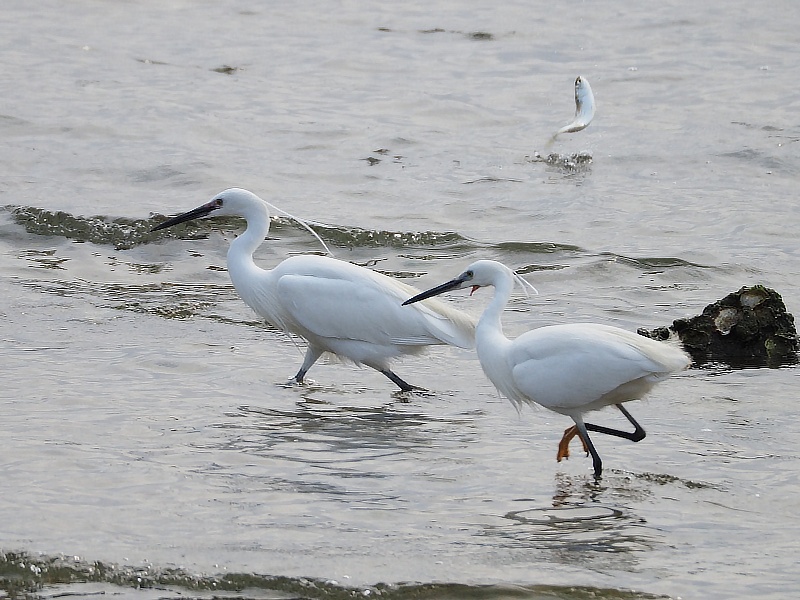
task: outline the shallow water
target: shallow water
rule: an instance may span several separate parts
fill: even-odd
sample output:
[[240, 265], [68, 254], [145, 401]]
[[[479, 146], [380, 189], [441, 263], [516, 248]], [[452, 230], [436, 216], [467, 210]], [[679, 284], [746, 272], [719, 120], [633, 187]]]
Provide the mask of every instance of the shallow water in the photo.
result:
[[[569, 420], [541, 409], [516, 410], [496, 394], [470, 352], [443, 347], [397, 364], [397, 373], [432, 393], [404, 398], [380, 374], [337, 363], [315, 365], [307, 387], [282, 387], [302, 361], [294, 341], [259, 321], [237, 297], [224, 270], [227, 241], [241, 229], [236, 219], [150, 234], [156, 216], [188, 211], [228, 186], [244, 187], [312, 222], [338, 257], [375, 268], [423, 288], [449, 279], [475, 258], [495, 258], [513, 266], [539, 289], [539, 297], [514, 297], [504, 320], [509, 336], [543, 324], [592, 320], [632, 329], [668, 324], [745, 285], [761, 283], [781, 292], [790, 312], [798, 311], [796, 182], [800, 169], [795, 26], [800, 10], [794, 2], [583, 6], [571, 8], [516, 2], [336, 6], [310, 1], [277, 8], [241, 2], [26, 3], [10, 0], [0, 24], [4, 63], [0, 234], [3, 394], [0, 434], [3, 440], [0, 550], [9, 553], [0, 571], [4, 589], [36, 596], [113, 594], [146, 597], [350, 597], [625, 598], [654, 597], [782, 598], [798, 585], [798, 427], [794, 402], [796, 369], [707, 367], [682, 373], [630, 408], [649, 433], [639, 445], [609, 438], [596, 441], [607, 471], [597, 484], [583, 455], [555, 462], [556, 443]], [[280, 218], [257, 257], [266, 268], [289, 254], [321, 250], [309, 233]], [[545, 147], [550, 135], [574, 116], [573, 81], [578, 73], [590, 80], [599, 108], [590, 128]], [[449, 295], [457, 306], [478, 315], [489, 296]], [[579, 164], [537, 160], [551, 152], [592, 156]]]

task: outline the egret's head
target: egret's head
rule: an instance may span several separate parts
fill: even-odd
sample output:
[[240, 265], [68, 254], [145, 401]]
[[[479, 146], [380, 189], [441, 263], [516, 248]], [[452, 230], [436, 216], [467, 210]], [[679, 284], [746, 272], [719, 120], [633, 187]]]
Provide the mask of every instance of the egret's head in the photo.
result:
[[239, 188], [229, 188], [218, 194], [210, 201], [194, 209], [167, 220], [156, 226], [150, 231], [156, 231], [205, 216], [241, 216], [246, 218], [254, 209], [260, 206], [261, 211], [265, 211], [265, 204], [258, 196], [246, 190]]
[[471, 264], [467, 268], [457, 279], [463, 282], [460, 287], [462, 288], [471, 287], [471, 294], [481, 287], [497, 285], [498, 282], [504, 279], [513, 278], [514, 274], [512, 270], [501, 263], [490, 260], [480, 260]]
[[238, 216], [247, 218], [254, 209], [260, 212], [264, 212], [266, 203], [255, 194], [247, 190], [239, 188], [229, 188], [216, 195], [206, 206], [211, 206], [210, 210], [217, 216]]
[[479, 260], [468, 266], [466, 270], [457, 277], [445, 283], [423, 292], [404, 302], [404, 306], [448, 291], [467, 288], [471, 288], [470, 294], [474, 293], [478, 288], [486, 286], [496, 286], [503, 281], [518, 281], [525, 288], [526, 286], [535, 292], [535, 288], [528, 283], [503, 264], [496, 261], [486, 260]]

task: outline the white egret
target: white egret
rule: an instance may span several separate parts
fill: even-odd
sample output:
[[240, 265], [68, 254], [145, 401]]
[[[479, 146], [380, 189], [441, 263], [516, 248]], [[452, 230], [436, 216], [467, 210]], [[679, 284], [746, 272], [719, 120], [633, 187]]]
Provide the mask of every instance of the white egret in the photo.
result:
[[390, 370], [392, 360], [403, 355], [420, 353], [427, 345], [450, 344], [465, 348], [474, 348], [475, 321], [469, 316], [437, 300], [429, 301], [412, 312], [401, 307], [401, 301], [419, 290], [385, 275], [351, 263], [320, 255], [301, 255], [288, 258], [269, 271], [255, 265], [253, 254], [265, 239], [271, 223], [268, 204], [248, 190], [232, 188], [219, 193], [208, 203], [159, 224], [154, 231], [207, 215], [243, 216], [247, 223], [245, 232], [231, 242], [227, 256], [228, 271], [235, 289], [245, 303], [268, 322], [281, 330], [301, 336], [308, 344], [303, 364], [292, 380], [302, 383], [308, 370], [325, 352], [377, 370], [405, 391], [416, 389]]
[[[498, 390], [518, 407], [525, 403], [535, 403], [572, 418], [576, 425], [566, 430], [559, 445], [558, 460], [569, 455], [568, 444], [577, 433], [583, 442], [585, 450], [592, 455], [595, 478], [600, 478], [603, 463], [588, 434], [589, 430], [639, 442], [646, 433], [621, 403], [640, 398], [658, 382], [687, 367], [690, 362], [688, 355], [678, 348], [619, 328], [597, 324], [570, 324], [547, 326], [532, 330], [511, 341], [502, 332], [501, 314], [509, 299], [517, 276], [506, 266], [495, 261], [481, 260], [472, 264], [457, 278], [408, 299], [403, 305], [414, 303], [447, 291], [471, 287], [471, 293], [483, 286], [495, 286], [494, 296], [478, 321], [476, 332], [476, 348], [480, 363], [486, 375]], [[615, 405], [635, 428], [631, 433], [583, 422], [583, 414], [609, 405]]]

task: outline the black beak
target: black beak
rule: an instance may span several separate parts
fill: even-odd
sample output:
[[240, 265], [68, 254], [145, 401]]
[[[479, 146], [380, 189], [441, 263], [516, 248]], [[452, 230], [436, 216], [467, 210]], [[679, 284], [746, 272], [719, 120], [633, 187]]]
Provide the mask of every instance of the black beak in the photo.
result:
[[469, 279], [466, 273], [452, 280], [423, 292], [403, 302], [403, 306], [417, 302], [448, 291], [461, 288], [465, 281]]
[[204, 216], [216, 209], [220, 208], [221, 204], [215, 201], [212, 201], [199, 207], [165, 221], [151, 229], [151, 232], [157, 231], [166, 228], [191, 220]]

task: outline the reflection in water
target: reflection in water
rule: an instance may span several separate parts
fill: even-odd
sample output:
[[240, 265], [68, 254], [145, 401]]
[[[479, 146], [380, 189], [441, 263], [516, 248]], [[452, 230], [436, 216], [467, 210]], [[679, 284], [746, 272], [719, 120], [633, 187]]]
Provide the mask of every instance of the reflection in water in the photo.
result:
[[[462, 448], [475, 441], [473, 420], [480, 411], [466, 412], [451, 418], [431, 417], [401, 402], [363, 406], [345, 405], [317, 399], [323, 388], [299, 389], [304, 396], [293, 406], [285, 409], [244, 406], [226, 414], [227, 421], [214, 426], [220, 434], [195, 445], [201, 449], [214, 452], [220, 458], [229, 457], [230, 466], [215, 464], [211, 468], [215, 476], [226, 478], [228, 486], [306, 494], [323, 494], [330, 500], [346, 501], [350, 507], [391, 508], [405, 501], [394, 485], [395, 468], [406, 473], [409, 464], [418, 477], [429, 477], [430, 461], [411, 462], [418, 451], [429, 455], [431, 445]], [[357, 481], [365, 482], [359, 488]]]
[[557, 472], [552, 500], [549, 506], [533, 506], [508, 512], [504, 516], [506, 523], [485, 528], [483, 535], [501, 539], [504, 546], [543, 556], [534, 558], [538, 561], [575, 565], [596, 570], [635, 570], [639, 552], [652, 550], [658, 541], [653, 530], [646, 527], [643, 519], [632, 513], [630, 507], [618, 503], [622, 499], [628, 500], [646, 493], [637, 484], [636, 480], [625, 476], [607, 476], [599, 482], [589, 476], [573, 476]]
[[555, 491], [553, 497], [553, 506], [556, 507], [579, 505], [589, 502], [597, 502], [599, 496], [602, 492], [604, 488], [601, 480], [598, 480], [593, 477], [589, 478], [570, 476], [558, 471], [555, 475]]
[[430, 416], [395, 403], [373, 406], [340, 405], [306, 396], [291, 409], [284, 410], [241, 405], [238, 411], [227, 415], [235, 420], [217, 426], [230, 434], [224, 443], [225, 449], [243, 451], [255, 454], [280, 454], [280, 445], [291, 444], [291, 452], [280, 456], [287, 460], [298, 460], [324, 464], [337, 464], [345, 462], [357, 462], [381, 456], [388, 456], [430, 446], [431, 440], [446, 438], [452, 442], [467, 444], [472, 438], [470, 427], [473, 415], [465, 414], [458, 418], [443, 419]]

